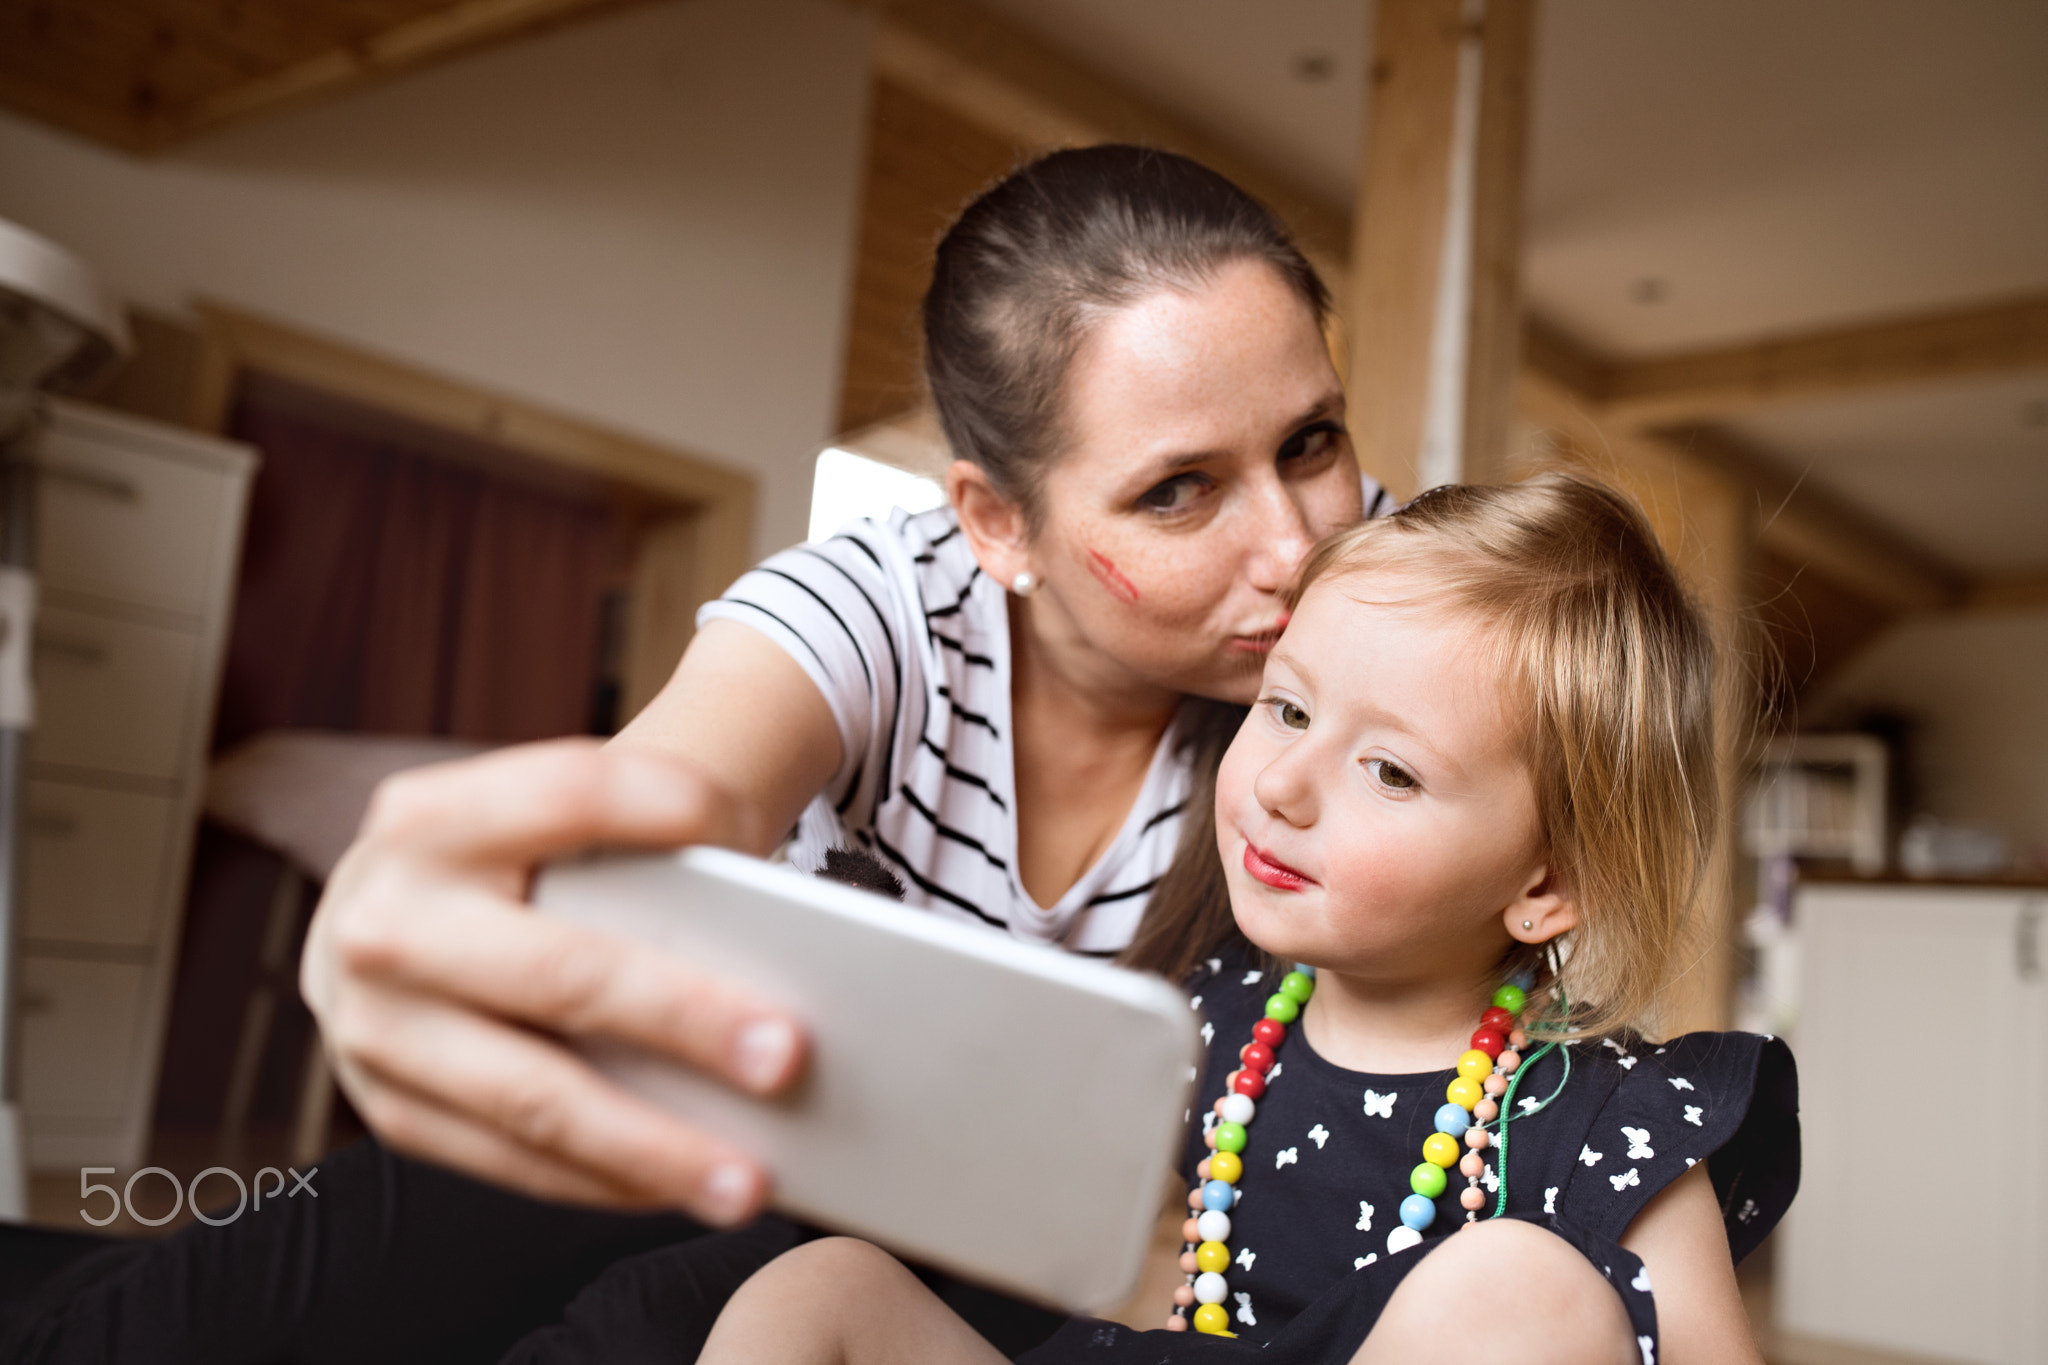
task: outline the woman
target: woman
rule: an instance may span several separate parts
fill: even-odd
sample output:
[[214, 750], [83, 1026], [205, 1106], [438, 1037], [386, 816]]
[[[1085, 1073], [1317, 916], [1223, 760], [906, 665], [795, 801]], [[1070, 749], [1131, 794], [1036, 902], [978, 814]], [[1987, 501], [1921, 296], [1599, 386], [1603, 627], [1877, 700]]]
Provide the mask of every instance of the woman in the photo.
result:
[[[604, 1035], [646, 1044], [752, 1092], [773, 1092], [801, 1066], [801, 1032], [734, 984], [526, 912], [522, 897], [536, 866], [586, 846], [714, 843], [766, 855], [796, 831], [792, 860], [809, 869], [833, 842], [857, 842], [894, 865], [912, 903], [1081, 951], [1171, 968], [1179, 945], [1142, 927], [1151, 888], [1215, 857], [1203, 820], [1181, 835], [1181, 809], [1207, 810], [1214, 766], [1284, 619], [1280, 595], [1310, 544], [1367, 511], [1323, 331], [1328, 295], [1272, 216], [1224, 179], [1181, 157], [1118, 146], [1056, 153], [1020, 170], [970, 206], [940, 244], [925, 309], [927, 377], [955, 460], [946, 510], [851, 527], [830, 542], [777, 554], [712, 605], [669, 686], [613, 743], [553, 742], [399, 777], [381, 790], [312, 923], [300, 977], [344, 1089], [381, 1140], [327, 1159], [324, 1196], [127, 1255], [118, 1285], [88, 1266], [55, 1291], [65, 1321], [39, 1320], [53, 1358], [123, 1357], [143, 1338], [234, 1342], [223, 1358], [491, 1357], [609, 1264], [699, 1231], [690, 1221], [537, 1205], [437, 1170], [443, 1166], [556, 1203], [683, 1211], [716, 1226], [746, 1221], [768, 1198], [770, 1172], [598, 1076], [562, 1040]], [[688, 1274], [727, 1280], [782, 1248], [735, 1246], [728, 1266]], [[214, 1313], [194, 1282], [261, 1286]]]
[[950, 508], [777, 555], [712, 607], [670, 684], [608, 748], [548, 744], [397, 779], [381, 794], [313, 923], [301, 978], [346, 1090], [369, 1124], [392, 1146], [546, 1198], [680, 1208], [722, 1225], [759, 1209], [769, 1180], [751, 1160], [605, 1082], [549, 1037], [607, 1034], [658, 1048], [748, 1090], [772, 1091], [798, 1067], [800, 1034], [734, 988], [526, 914], [519, 898], [536, 864], [585, 845], [711, 842], [765, 855], [796, 827], [801, 864], [847, 831], [897, 865], [913, 902], [1101, 954], [1130, 948], [1148, 888], [1168, 871], [1202, 728], [1184, 698], [1246, 703], [1283, 616], [1279, 595], [1309, 545], [1364, 511], [1324, 331], [1325, 289], [1273, 218], [1223, 178], [1167, 153], [1106, 147], [1058, 153], [1021, 170], [972, 205], [942, 241], [924, 311], [929, 386], [956, 460], [946, 477]]

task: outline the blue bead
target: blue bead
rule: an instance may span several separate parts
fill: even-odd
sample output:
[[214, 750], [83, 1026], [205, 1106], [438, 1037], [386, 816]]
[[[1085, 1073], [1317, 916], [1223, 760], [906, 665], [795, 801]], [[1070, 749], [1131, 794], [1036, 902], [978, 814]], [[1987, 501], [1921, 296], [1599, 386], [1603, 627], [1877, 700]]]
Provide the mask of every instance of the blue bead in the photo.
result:
[[1435, 1129], [1455, 1139], [1461, 1139], [1471, 1124], [1471, 1115], [1463, 1106], [1449, 1101], [1439, 1107], [1434, 1116]]
[[1433, 1201], [1419, 1194], [1409, 1194], [1402, 1202], [1399, 1208], [1400, 1221], [1407, 1227], [1419, 1232], [1424, 1231], [1432, 1225], [1436, 1216], [1436, 1208]]
[[1229, 1183], [1219, 1180], [1211, 1180], [1204, 1185], [1202, 1191], [1203, 1202], [1206, 1209], [1227, 1212], [1232, 1207], [1235, 1197], [1235, 1190]]
[[1508, 983], [1515, 985], [1526, 993], [1533, 990], [1534, 978], [1532, 971], [1524, 970], [1514, 974], [1508, 979]]
[[1316, 968], [1312, 965], [1301, 963], [1296, 963], [1292, 969], [1313, 980], [1316, 978]]

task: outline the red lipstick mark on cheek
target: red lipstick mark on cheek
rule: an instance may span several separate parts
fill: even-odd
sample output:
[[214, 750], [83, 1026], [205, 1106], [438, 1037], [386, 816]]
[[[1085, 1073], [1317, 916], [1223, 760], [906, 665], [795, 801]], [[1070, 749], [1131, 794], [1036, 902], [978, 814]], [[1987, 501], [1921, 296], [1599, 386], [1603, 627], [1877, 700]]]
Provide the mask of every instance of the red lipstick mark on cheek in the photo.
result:
[[1107, 591], [1127, 605], [1135, 604], [1141, 599], [1138, 589], [1117, 567], [1109, 558], [1091, 549], [1088, 553], [1090, 570]]

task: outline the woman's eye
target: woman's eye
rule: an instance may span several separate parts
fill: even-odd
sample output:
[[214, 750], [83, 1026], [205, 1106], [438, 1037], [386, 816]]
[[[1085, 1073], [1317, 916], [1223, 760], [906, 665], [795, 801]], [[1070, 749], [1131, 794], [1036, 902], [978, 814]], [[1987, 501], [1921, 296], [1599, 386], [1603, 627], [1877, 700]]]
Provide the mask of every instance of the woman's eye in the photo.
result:
[[1367, 759], [1365, 766], [1373, 778], [1387, 788], [1397, 790], [1410, 790], [1418, 785], [1414, 777], [1396, 764], [1387, 759]]
[[1311, 460], [1330, 452], [1344, 428], [1333, 422], [1322, 422], [1303, 429], [1292, 436], [1281, 446], [1277, 456], [1282, 463]]
[[1192, 505], [1207, 488], [1207, 480], [1203, 475], [1188, 473], [1166, 480], [1140, 496], [1139, 505], [1148, 510], [1158, 512], [1172, 512], [1181, 511]]
[[1295, 730], [1307, 730], [1311, 719], [1305, 709], [1287, 700], [1275, 698], [1270, 703], [1275, 717], [1285, 727]]

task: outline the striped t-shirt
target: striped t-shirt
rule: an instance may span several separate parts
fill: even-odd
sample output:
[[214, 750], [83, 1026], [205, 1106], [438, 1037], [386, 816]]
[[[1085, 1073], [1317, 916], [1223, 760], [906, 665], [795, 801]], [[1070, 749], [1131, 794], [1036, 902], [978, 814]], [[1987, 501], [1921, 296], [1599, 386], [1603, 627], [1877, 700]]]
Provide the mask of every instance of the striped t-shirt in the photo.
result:
[[906, 883], [908, 903], [1006, 928], [1019, 937], [1106, 957], [1128, 946], [1151, 890], [1172, 861], [1190, 780], [1173, 725], [1162, 738], [1134, 806], [1110, 846], [1054, 906], [1038, 906], [1018, 880], [1007, 593], [980, 570], [949, 507], [914, 515], [897, 510], [886, 523], [856, 520], [828, 540], [780, 552], [746, 574], [697, 618], [739, 621], [769, 636], [794, 658], [823, 693], [839, 726], [844, 759], [826, 788], [803, 812], [789, 856], [796, 865], [814, 871], [831, 846], [855, 842], [890, 863]]

